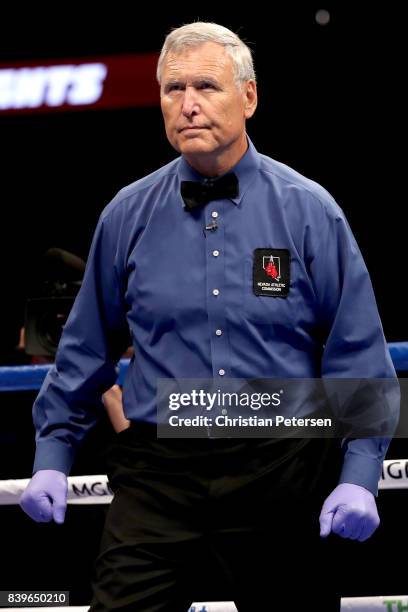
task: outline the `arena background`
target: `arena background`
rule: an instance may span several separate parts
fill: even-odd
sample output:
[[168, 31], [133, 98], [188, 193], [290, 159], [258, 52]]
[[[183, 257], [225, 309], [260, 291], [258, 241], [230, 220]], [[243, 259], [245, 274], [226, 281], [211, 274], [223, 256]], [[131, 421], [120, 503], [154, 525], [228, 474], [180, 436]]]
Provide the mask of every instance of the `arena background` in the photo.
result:
[[[149, 15], [143, 7], [117, 4], [91, 11], [65, 3], [55, 12], [2, 10], [2, 31], [0, 43], [0, 67], [16, 61], [81, 58], [144, 52], [158, 52], [170, 28], [198, 19], [218, 22], [238, 32], [254, 49], [260, 99], [258, 110], [247, 129], [258, 150], [287, 164], [326, 187], [346, 213], [370, 271], [388, 342], [407, 340], [406, 313], [403, 177], [398, 144], [402, 130], [401, 86], [402, 27], [397, 8], [386, 8], [384, 4], [343, 3], [320, 6], [309, 3], [260, 4], [240, 9], [187, 11], [152, 8]], [[1, 160], [1, 234], [2, 292], [0, 326], [0, 365], [24, 364], [24, 357], [15, 350], [23, 317], [25, 301], [36, 281], [36, 269], [40, 257], [50, 247], [64, 248], [86, 259], [98, 215], [118, 189], [173, 159], [175, 155], [165, 137], [158, 105], [147, 108], [9, 116], [0, 116]], [[71, 604], [86, 604], [90, 599], [89, 576], [98, 546], [105, 506], [70, 507], [65, 526], [34, 524], [14, 506], [0, 508], [0, 528], [3, 563], [0, 589], [58, 589], [71, 591]], [[355, 547], [354, 558], [345, 560], [354, 571], [344, 584], [344, 595], [369, 595], [406, 592], [407, 586], [399, 552], [405, 547], [406, 496], [397, 491], [384, 491], [378, 499], [383, 523], [375, 538]], [[0, 393], [2, 413], [0, 463], [0, 479], [29, 477], [33, 455], [33, 433], [31, 419], [32, 392], [8, 393]], [[81, 449], [73, 474], [104, 474], [103, 454], [113, 435], [108, 424], [102, 420]], [[393, 441], [388, 457], [408, 457], [408, 445], [405, 440]], [[316, 10], [327, 9], [331, 17], [327, 26], [316, 23]]]

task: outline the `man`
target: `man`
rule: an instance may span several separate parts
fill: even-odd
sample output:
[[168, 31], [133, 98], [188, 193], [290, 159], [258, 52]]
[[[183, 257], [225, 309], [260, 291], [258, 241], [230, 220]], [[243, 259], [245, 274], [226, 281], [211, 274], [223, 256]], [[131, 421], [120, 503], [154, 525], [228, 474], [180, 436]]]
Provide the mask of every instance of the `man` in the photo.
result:
[[[94, 398], [115, 383], [115, 363], [124, 350], [129, 326], [135, 350], [123, 388], [124, 412], [133, 425], [120, 434], [107, 472], [115, 495], [110, 507], [95, 570], [93, 610], [185, 610], [201, 588], [205, 597], [234, 599], [239, 610], [272, 609], [282, 610], [294, 585], [305, 598], [314, 597], [313, 610], [339, 610], [340, 575], [335, 565], [338, 542], [368, 539], [380, 523], [374, 499], [388, 438], [350, 439], [341, 448], [333, 440], [277, 439], [232, 439], [174, 440], [156, 439], [156, 387], [158, 378], [236, 378], [395, 377], [381, 326], [368, 274], [342, 211], [322, 187], [255, 150], [244, 129], [257, 106], [257, 88], [250, 50], [234, 33], [217, 24], [195, 23], [178, 28], [167, 37], [158, 64], [162, 111], [168, 140], [181, 156], [161, 169], [122, 190], [102, 213], [95, 233], [81, 290], [64, 330], [55, 365], [47, 377], [33, 408], [38, 438], [34, 474], [20, 504], [34, 520], [63, 522], [66, 502], [66, 480], [78, 443], [97, 420]], [[315, 529], [320, 510], [321, 540]], [[275, 288], [279, 294], [263, 292], [262, 287]], [[332, 532], [344, 539], [326, 538]], [[317, 560], [310, 562], [309, 549]]]

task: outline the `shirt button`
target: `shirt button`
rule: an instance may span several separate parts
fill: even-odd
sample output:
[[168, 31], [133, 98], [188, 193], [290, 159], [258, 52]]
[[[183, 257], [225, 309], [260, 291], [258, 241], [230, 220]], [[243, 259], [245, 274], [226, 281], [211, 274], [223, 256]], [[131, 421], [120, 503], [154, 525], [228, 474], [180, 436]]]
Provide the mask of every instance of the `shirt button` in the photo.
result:
[[218, 216], [218, 212], [214, 211], [211, 213], [212, 218], [217, 218]]
[[214, 297], [215, 296], [219, 295], [219, 290], [217, 289], [213, 289], [212, 294], [213, 292]]
[[217, 257], [219, 255], [219, 251], [218, 250], [214, 250], [212, 253], [214, 257]]
[[222, 331], [221, 329], [217, 329], [215, 333], [216, 333], [217, 336], [221, 336], [222, 335]]
[[225, 375], [225, 371], [224, 369], [220, 369], [218, 372], [220, 376], [224, 376]]

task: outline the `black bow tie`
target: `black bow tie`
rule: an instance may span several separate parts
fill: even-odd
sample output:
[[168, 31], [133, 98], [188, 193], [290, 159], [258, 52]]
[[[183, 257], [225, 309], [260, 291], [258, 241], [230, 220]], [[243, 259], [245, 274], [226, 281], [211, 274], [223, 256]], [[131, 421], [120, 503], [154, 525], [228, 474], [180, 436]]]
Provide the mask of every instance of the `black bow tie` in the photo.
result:
[[238, 177], [233, 173], [229, 173], [220, 178], [212, 179], [205, 179], [202, 181], [181, 181], [181, 194], [186, 206], [186, 209], [189, 210], [206, 205], [208, 202], [219, 199], [234, 198], [239, 195]]

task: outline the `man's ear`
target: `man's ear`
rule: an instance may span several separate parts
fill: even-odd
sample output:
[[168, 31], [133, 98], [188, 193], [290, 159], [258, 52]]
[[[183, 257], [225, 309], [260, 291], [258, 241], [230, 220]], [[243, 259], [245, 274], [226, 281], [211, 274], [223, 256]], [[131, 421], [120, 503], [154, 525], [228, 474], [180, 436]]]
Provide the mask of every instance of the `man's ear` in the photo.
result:
[[245, 83], [245, 103], [244, 110], [245, 118], [248, 119], [253, 116], [257, 106], [257, 88], [255, 80], [251, 79]]

